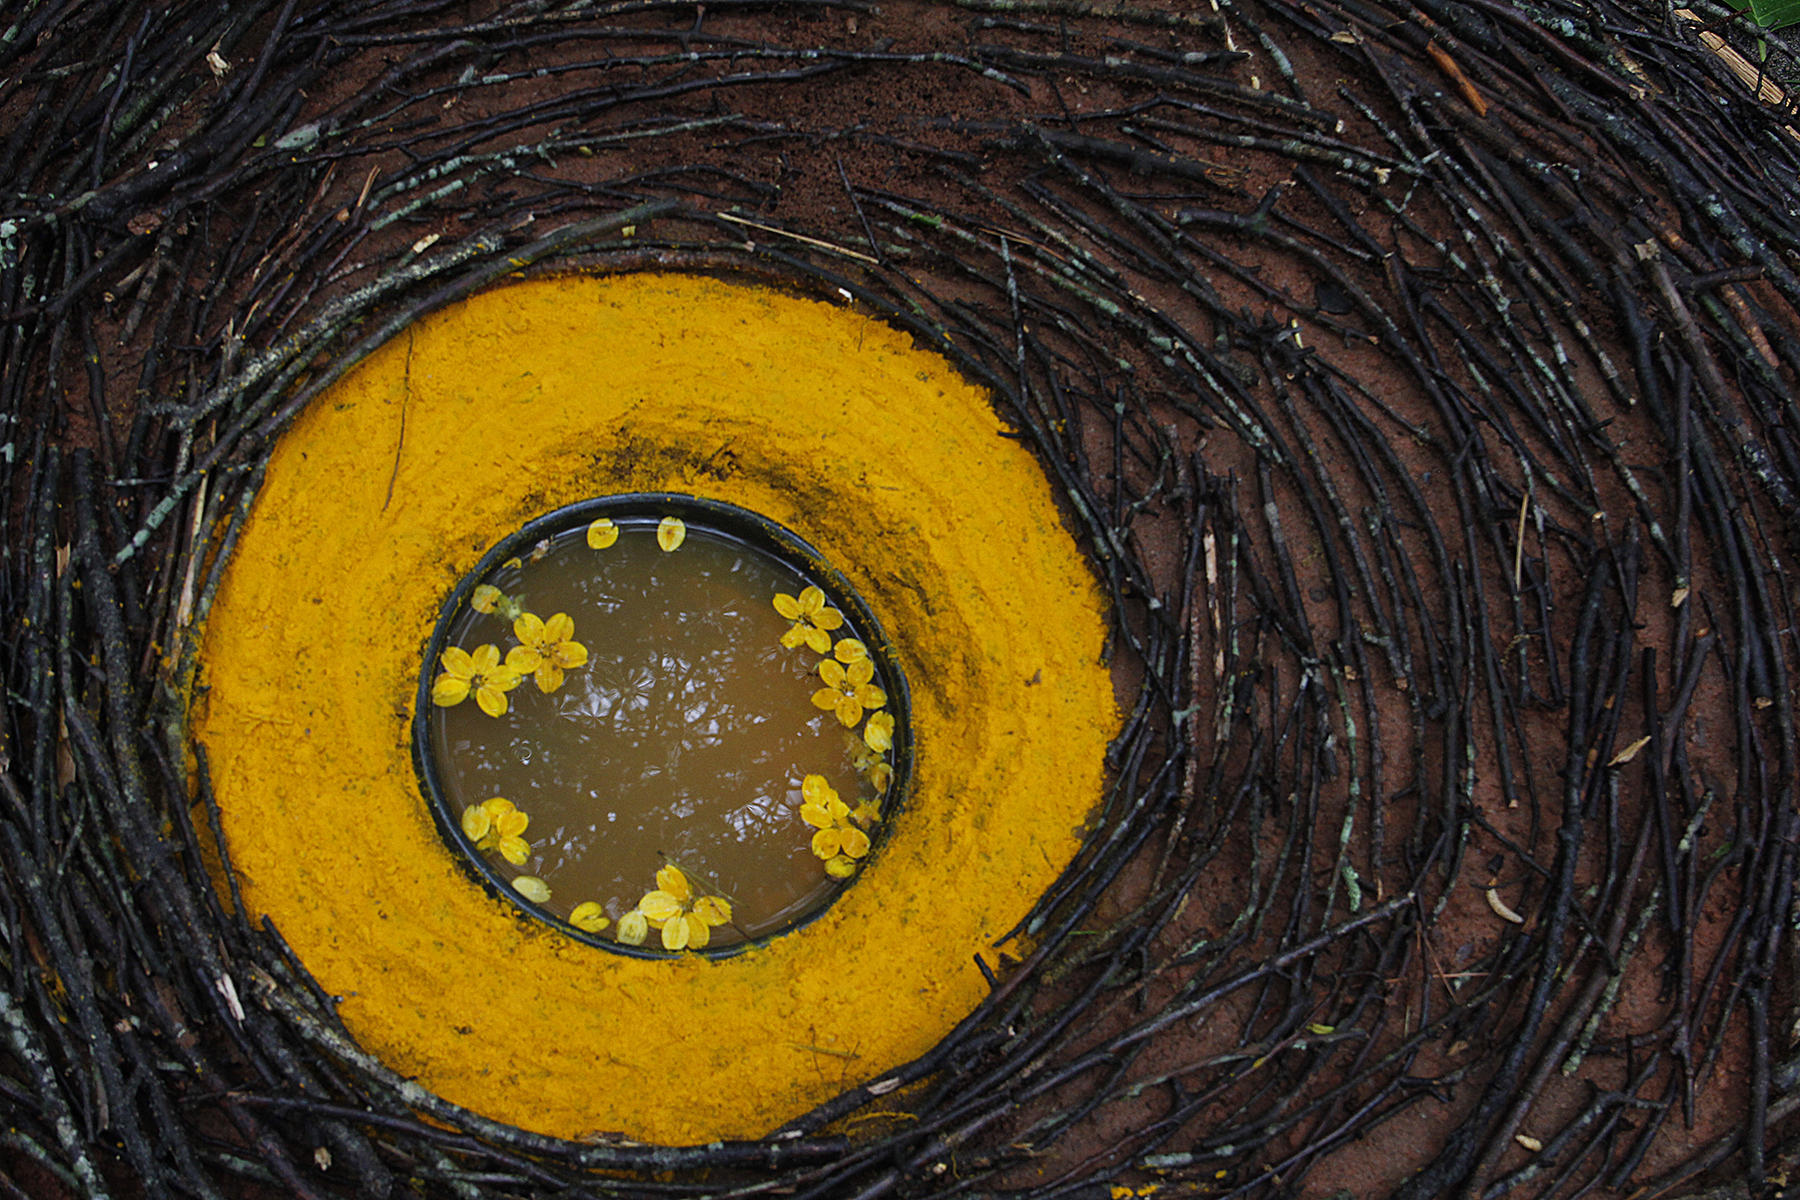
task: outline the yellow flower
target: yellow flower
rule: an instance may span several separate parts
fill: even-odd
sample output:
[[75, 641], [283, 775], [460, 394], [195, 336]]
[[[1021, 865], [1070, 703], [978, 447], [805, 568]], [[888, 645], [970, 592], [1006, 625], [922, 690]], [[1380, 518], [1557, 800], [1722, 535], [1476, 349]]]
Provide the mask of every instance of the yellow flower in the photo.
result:
[[529, 824], [529, 816], [503, 797], [494, 797], [479, 804], [465, 807], [461, 815], [461, 828], [476, 844], [476, 849], [481, 852], [497, 850], [505, 860], [515, 866], [522, 866], [531, 855], [530, 845], [521, 836]]
[[604, 549], [613, 545], [618, 539], [619, 531], [615, 523], [609, 518], [599, 518], [589, 525], [586, 532], [587, 544], [594, 549]]
[[510, 664], [502, 665], [497, 645], [488, 644], [478, 647], [473, 653], [454, 646], [443, 650], [441, 661], [446, 671], [433, 682], [432, 701], [436, 706], [447, 707], [459, 704], [473, 692], [482, 711], [492, 717], [499, 717], [507, 711], [506, 693], [522, 682], [519, 672]]
[[507, 595], [494, 585], [482, 584], [474, 589], [470, 599], [470, 605], [475, 611], [485, 614], [497, 613], [509, 621], [517, 618], [524, 610], [522, 601], [518, 598]]
[[610, 919], [605, 916], [601, 905], [593, 900], [577, 905], [570, 915], [569, 920], [572, 925], [586, 932], [595, 933], [601, 932], [611, 924]]
[[[862, 737], [847, 731], [845, 735], [854, 768], [875, 791], [878, 795], [885, 794], [892, 780], [893, 768], [880, 753], [868, 745], [866, 728]], [[871, 716], [868, 728], [876, 728], [879, 721], [885, 726], [891, 719], [888, 714], [878, 713]]]
[[811, 848], [817, 857], [828, 862], [840, 856], [856, 859], [866, 856], [871, 848], [867, 834], [853, 824], [850, 810], [822, 776], [808, 775], [803, 782], [800, 814], [803, 820], [815, 829], [811, 842]]
[[617, 940], [624, 944], [633, 945], [641, 945], [646, 939], [648, 931], [648, 920], [642, 912], [635, 909], [621, 916], [616, 934]]
[[[683, 872], [673, 865], [666, 865], [657, 871], [658, 888], [645, 894], [636, 911], [642, 914], [648, 926], [661, 929], [663, 948], [671, 951], [703, 949], [710, 943], [710, 928], [730, 923], [731, 907], [723, 897], [705, 896], [695, 899], [692, 887]], [[622, 918], [620, 935], [623, 940], [626, 925]]]
[[681, 546], [686, 537], [686, 525], [680, 518], [666, 517], [660, 521], [656, 536], [661, 549], [666, 552], [672, 552]]
[[[884, 753], [891, 749], [893, 744], [894, 718], [891, 713], [877, 713], [870, 716], [863, 735], [865, 743], [869, 749], [879, 754]], [[880, 790], [885, 790], [885, 785]], [[891, 767], [889, 773], [891, 777]]]
[[784, 648], [793, 649], [804, 643], [818, 654], [828, 654], [831, 649], [830, 631], [840, 628], [845, 620], [838, 610], [826, 606], [824, 592], [816, 586], [807, 586], [797, 597], [778, 592], [772, 601], [778, 613], [793, 624], [780, 640]]
[[512, 880], [512, 888], [526, 900], [541, 904], [547, 902], [551, 895], [551, 890], [545, 881], [535, 876], [519, 875]]
[[556, 613], [547, 622], [528, 612], [514, 620], [513, 629], [522, 644], [508, 653], [507, 665], [522, 674], [532, 674], [540, 692], [554, 692], [564, 681], [564, 670], [583, 666], [589, 658], [585, 645], [573, 640], [573, 620], [565, 613]]
[[[818, 671], [824, 686], [813, 693], [812, 702], [816, 708], [834, 712], [844, 727], [853, 728], [861, 718], [865, 709], [878, 709], [886, 705], [886, 692], [873, 684], [874, 666], [860, 642], [846, 638], [838, 644], [837, 657], [820, 660]], [[857, 651], [863, 651], [863, 657], [856, 657]]]

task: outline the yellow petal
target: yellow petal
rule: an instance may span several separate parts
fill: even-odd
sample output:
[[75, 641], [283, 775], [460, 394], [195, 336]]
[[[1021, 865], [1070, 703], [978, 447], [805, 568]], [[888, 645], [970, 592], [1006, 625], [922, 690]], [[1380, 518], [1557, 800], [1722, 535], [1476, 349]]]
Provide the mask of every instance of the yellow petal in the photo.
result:
[[607, 518], [598, 518], [590, 524], [586, 532], [587, 545], [595, 549], [605, 549], [614, 544], [619, 536], [618, 528], [612, 520]]
[[828, 631], [835, 630], [843, 626], [845, 620], [841, 612], [833, 608], [823, 608], [811, 618], [813, 623], [822, 629]]
[[570, 640], [563, 642], [557, 646], [552, 656], [553, 661], [559, 666], [565, 669], [571, 669], [585, 665], [590, 655], [584, 644]]
[[867, 834], [859, 829], [852, 827], [841, 830], [840, 837], [842, 852], [853, 858], [862, 858], [869, 853], [871, 843]]
[[834, 710], [840, 697], [840, 693], [830, 687], [819, 689], [812, 694], [811, 701], [815, 707], [828, 712]]
[[563, 670], [551, 660], [545, 660], [539, 665], [534, 673], [534, 679], [540, 692], [547, 694], [556, 691], [564, 681]]
[[880, 811], [879, 804], [873, 800], [864, 800], [859, 802], [851, 812], [852, 818], [861, 825], [866, 827], [880, 819]]
[[460, 647], [452, 646], [446, 648], [441, 655], [441, 663], [450, 675], [467, 680], [475, 673], [475, 668], [471, 655]]
[[551, 895], [551, 890], [544, 880], [535, 876], [521, 875], [512, 879], [512, 887], [521, 896], [527, 900], [541, 904], [547, 902]]
[[841, 689], [846, 681], [846, 675], [844, 667], [833, 659], [824, 659], [819, 663], [818, 672], [821, 679], [828, 687], [835, 689]]
[[634, 910], [625, 914], [620, 918], [616, 936], [621, 943], [629, 945], [641, 945], [646, 939], [648, 931], [648, 920], [642, 912]]
[[833, 828], [819, 830], [813, 834], [810, 845], [813, 853], [820, 859], [829, 859], [838, 854], [840, 849], [839, 831]]
[[487, 813], [480, 805], [471, 805], [464, 808], [461, 815], [461, 827], [465, 835], [472, 841], [479, 841], [487, 835], [492, 821]]
[[866, 709], [876, 709], [884, 707], [887, 702], [887, 695], [882, 689], [871, 684], [863, 684], [855, 689], [855, 695], [859, 704]]
[[538, 669], [542, 661], [542, 656], [535, 649], [522, 645], [511, 648], [508, 653], [502, 670], [518, 676], [529, 676]]
[[524, 812], [510, 807], [509, 801], [509, 810], [495, 815], [493, 823], [503, 837], [518, 837], [524, 833], [529, 823], [529, 816]]
[[858, 700], [852, 696], [839, 695], [835, 704], [835, 713], [841, 724], [846, 728], [853, 728], [862, 717], [862, 707]]
[[573, 636], [574, 630], [574, 622], [568, 614], [559, 612], [553, 615], [545, 624], [545, 640], [554, 643], [568, 642]]
[[476, 842], [476, 851], [483, 853], [496, 849], [500, 839], [500, 835], [490, 827], [489, 831]]
[[495, 796], [484, 801], [481, 806], [491, 819], [497, 821], [506, 814], [515, 811], [516, 806], [509, 800], [503, 797]]
[[610, 926], [610, 919], [605, 916], [602, 906], [594, 901], [587, 901], [577, 906], [571, 913], [569, 919], [570, 924], [586, 932], [597, 933]]
[[689, 938], [689, 927], [686, 919], [673, 919], [663, 926], [661, 936], [663, 947], [670, 951], [679, 951], [687, 947]]
[[885, 793], [892, 781], [893, 769], [891, 765], [886, 763], [879, 763], [870, 769], [867, 778], [871, 786], [879, 793]]
[[671, 895], [684, 904], [692, 898], [693, 890], [689, 881], [683, 872], [673, 864], [666, 864], [658, 870], [656, 878], [659, 888]]
[[470, 604], [475, 611], [483, 613], [493, 613], [504, 594], [494, 585], [483, 584], [476, 587], [471, 595]]
[[680, 518], [666, 517], [660, 521], [657, 531], [658, 545], [666, 552], [672, 552], [681, 546], [686, 537], [686, 525]]
[[498, 718], [506, 713], [508, 706], [505, 690], [484, 682], [476, 691], [477, 702], [482, 711], [491, 717]]
[[847, 819], [849, 814], [849, 808], [834, 792], [825, 806], [832, 819], [833, 823], [842, 826]]
[[831, 645], [829, 635], [822, 629], [806, 625], [803, 629], [804, 642], [816, 653], [823, 654], [828, 653]]
[[708, 896], [696, 900], [692, 915], [708, 925], [717, 926], [729, 923], [731, 919], [731, 908], [729, 902], [722, 897]]
[[681, 914], [683, 905], [674, 895], [662, 890], [654, 890], [644, 895], [638, 908], [648, 919], [667, 922]]
[[519, 616], [513, 623], [514, 634], [523, 645], [534, 648], [545, 639], [545, 626], [543, 621], [534, 614], [527, 612]]
[[[837, 641], [834, 648], [834, 653], [837, 660], [846, 664], [850, 664], [867, 660], [869, 656], [866, 644], [858, 639], [850, 638], [845, 638]], [[873, 669], [871, 664], [871, 677]]]
[[871, 683], [874, 673], [874, 664], [866, 656], [849, 663], [844, 673], [845, 677], [852, 685], [859, 686]]
[[816, 829], [826, 829], [831, 827], [833, 823], [828, 810], [820, 805], [810, 804], [803, 804], [800, 809], [800, 814], [804, 822]]
[[842, 879], [848, 878], [854, 874], [856, 869], [856, 864], [854, 860], [842, 855], [826, 860], [824, 868], [827, 874], [833, 878]]
[[[872, 750], [882, 754], [891, 749], [894, 719], [890, 713], [876, 713], [870, 717], [863, 736], [866, 745]], [[880, 790], [885, 790], [887, 779], [891, 779], [892, 768], [883, 762], [870, 768], [870, 780]], [[882, 782], [876, 782], [877, 771], [884, 772]]]
[[498, 844], [499, 853], [509, 863], [515, 866], [522, 866], [530, 857], [530, 846], [524, 839], [516, 836], [502, 836]]
[[460, 703], [467, 698], [470, 688], [470, 679], [450, 674], [441, 674], [434, 682], [432, 690], [432, 700], [435, 705], [442, 707], [449, 707]]
[[704, 949], [710, 943], [710, 928], [705, 922], [693, 914], [683, 919], [687, 929], [687, 949], [694, 950]]
[[773, 605], [776, 611], [785, 619], [792, 621], [798, 621], [804, 611], [801, 603], [794, 596], [783, 593], [777, 593], [773, 599]]
[[785, 649], [794, 649], [808, 641], [810, 630], [801, 624], [794, 624], [781, 636], [780, 643]]
[[[493, 644], [485, 644], [476, 648], [468, 657], [471, 669], [470, 674], [489, 674], [499, 665], [501, 658], [498, 647]], [[450, 651], [445, 651], [447, 657]]]
[[825, 777], [819, 774], [809, 774], [804, 777], [801, 789], [803, 801], [812, 804], [821, 804], [833, 791]]

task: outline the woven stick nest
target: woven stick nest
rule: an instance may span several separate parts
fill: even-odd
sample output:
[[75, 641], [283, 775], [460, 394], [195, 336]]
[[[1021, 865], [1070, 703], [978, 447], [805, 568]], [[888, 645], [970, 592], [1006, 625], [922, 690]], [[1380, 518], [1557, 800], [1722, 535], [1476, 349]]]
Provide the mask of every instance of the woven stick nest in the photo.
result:
[[[395, 1195], [1099, 1195], [1112, 1180], [1176, 1195], [1324, 1193], [1375, 1154], [1378, 1186], [1409, 1196], [1684, 1194], [1720, 1177], [1756, 1195], [1794, 1165], [1795, 575], [1800, 507], [1800, 140], [1780, 43], [1760, 103], [1714, 48], [1757, 46], [1717, 11], [1430, 0], [1220, 0], [1207, 10], [1056, 0], [964, 0], [953, 8], [852, 3], [372, 4], [169, 6], [48, 2], [13, 11], [0, 35], [7, 196], [0, 204], [0, 457], [6, 710], [0, 779], [0, 1059], [5, 1195]], [[1132, 690], [1093, 832], [1076, 864], [1038, 905], [979, 1011], [881, 1088], [857, 1087], [759, 1141], [682, 1147], [552, 1140], [456, 1109], [360, 1049], [274, 927], [241, 907], [178, 682], [273, 443], [293, 414], [413, 319], [518, 272], [571, 267], [744, 272], [849, 301], [951, 356], [1038, 454], [1113, 601], [1113, 663]]]

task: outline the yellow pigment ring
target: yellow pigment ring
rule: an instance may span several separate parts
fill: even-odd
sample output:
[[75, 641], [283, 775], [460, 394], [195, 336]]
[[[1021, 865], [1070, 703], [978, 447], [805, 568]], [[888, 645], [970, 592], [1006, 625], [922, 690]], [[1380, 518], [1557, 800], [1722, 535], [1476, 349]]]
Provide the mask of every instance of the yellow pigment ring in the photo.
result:
[[[1032, 457], [1007, 437], [983, 395], [905, 335], [851, 310], [698, 276], [561, 277], [506, 286], [421, 320], [312, 405], [278, 446], [206, 628], [193, 724], [210, 753], [229, 846], [251, 909], [271, 916], [365, 1047], [452, 1102], [515, 1125], [566, 1138], [609, 1132], [671, 1145], [755, 1136], [926, 1051], [981, 1001], [987, 985], [971, 960], [1011, 928], [1070, 860], [1102, 788], [1104, 746], [1117, 727], [1100, 595]], [[427, 811], [409, 749], [424, 650], [441, 603], [490, 546], [537, 515], [591, 496], [662, 491], [729, 501], [795, 530], [845, 573], [889, 635], [912, 690], [913, 784], [880, 854], [820, 919], [733, 958], [629, 958], [580, 942], [484, 891], [458, 863]]]

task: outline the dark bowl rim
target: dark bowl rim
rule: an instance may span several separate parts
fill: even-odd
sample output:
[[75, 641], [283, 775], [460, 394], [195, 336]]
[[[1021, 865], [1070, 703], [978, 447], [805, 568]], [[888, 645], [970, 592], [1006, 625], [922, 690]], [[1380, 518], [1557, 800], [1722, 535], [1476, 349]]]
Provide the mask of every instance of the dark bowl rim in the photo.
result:
[[[492, 895], [572, 939], [628, 957], [668, 962], [690, 953], [714, 960], [731, 958], [799, 930], [829, 910], [877, 859], [889, 829], [905, 805], [913, 759], [910, 692], [894, 643], [851, 582], [806, 540], [768, 517], [729, 502], [675, 492], [631, 492], [589, 497], [541, 514], [495, 543], [452, 589], [441, 606], [424, 651], [411, 726], [412, 758], [420, 790], [438, 829], [467, 875]], [[827, 893], [824, 901], [775, 929], [723, 948], [672, 952], [648, 946], [631, 946], [578, 928], [517, 893], [477, 851], [461, 829], [460, 813], [452, 813], [430, 749], [431, 684], [451, 626], [476, 588], [505, 563], [541, 541], [583, 528], [598, 518], [661, 518], [671, 516], [774, 557], [820, 588], [832, 605], [844, 613], [879, 666], [890, 712], [895, 714], [893, 774], [869, 851], [855, 875]]]

